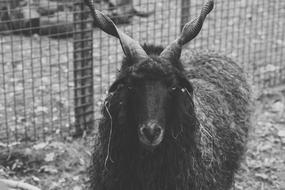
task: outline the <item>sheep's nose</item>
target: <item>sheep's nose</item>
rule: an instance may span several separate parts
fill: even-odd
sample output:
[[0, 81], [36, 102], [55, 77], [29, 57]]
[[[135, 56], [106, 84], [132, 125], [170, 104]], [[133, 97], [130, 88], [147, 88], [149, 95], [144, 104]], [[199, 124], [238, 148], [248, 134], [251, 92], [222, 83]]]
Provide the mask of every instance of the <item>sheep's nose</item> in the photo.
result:
[[158, 143], [162, 140], [162, 136], [163, 130], [161, 126], [155, 122], [150, 122], [146, 124], [145, 124], [140, 127], [140, 132], [142, 137], [150, 143], [154, 143], [157, 144], [155, 142], [159, 141]]

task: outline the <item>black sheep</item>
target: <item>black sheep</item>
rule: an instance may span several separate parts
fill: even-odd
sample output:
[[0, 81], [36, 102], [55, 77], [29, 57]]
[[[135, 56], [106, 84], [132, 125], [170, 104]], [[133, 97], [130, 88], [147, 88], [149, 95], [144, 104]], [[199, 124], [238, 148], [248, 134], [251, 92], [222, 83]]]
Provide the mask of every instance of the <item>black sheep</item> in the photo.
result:
[[166, 48], [148, 45], [141, 48], [139, 44], [116, 28], [114, 24], [100, 12], [96, 11], [88, 1], [95, 20], [100, 28], [110, 34], [119, 38], [126, 56], [123, 61], [119, 75], [110, 88], [102, 110], [103, 115], [99, 127], [99, 135], [96, 140], [91, 169], [91, 190], [228, 190], [232, 185], [234, 175], [237, 170], [246, 146], [246, 142], [250, 120], [250, 97], [249, 88], [242, 70], [237, 64], [230, 59], [213, 53], [194, 53], [186, 52], [180, 57], [182, 46], [196, 36], [200, 30], [206, 15], [213, 9], [213, 1], [209, 1], [203, 8], [199, 17], [185, 26], [180, 37]]

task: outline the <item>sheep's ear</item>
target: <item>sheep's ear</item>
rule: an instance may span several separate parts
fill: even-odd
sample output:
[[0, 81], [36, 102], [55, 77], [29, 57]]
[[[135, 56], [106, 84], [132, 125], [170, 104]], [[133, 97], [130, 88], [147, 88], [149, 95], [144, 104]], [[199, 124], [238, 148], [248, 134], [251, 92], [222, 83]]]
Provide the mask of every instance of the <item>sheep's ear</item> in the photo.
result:
[[121, 87], [123, 87], [125, 84], [125, 78], [120, 78], [116, 80], [115, 80], [112, 85], [111, 85], [109, 89], [109, 93], [115, 92], [115, 91]]

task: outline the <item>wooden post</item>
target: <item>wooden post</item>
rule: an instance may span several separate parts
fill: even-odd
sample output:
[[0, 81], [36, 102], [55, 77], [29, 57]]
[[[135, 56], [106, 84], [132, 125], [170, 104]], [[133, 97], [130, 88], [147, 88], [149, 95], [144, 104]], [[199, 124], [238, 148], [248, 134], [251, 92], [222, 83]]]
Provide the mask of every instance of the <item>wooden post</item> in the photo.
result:
[[74, 17], [74, 44], [73, 42], [74, 50], [74, 85], [75, 127], [75, 132], [74, 136], [81, 136], [84, 132], [88, 132], [93, 128], [94, 124], [94, 105], [93, 96], [94, 92], [93, 87], [93, 30], [92, 21], [90, 17], [89, 18], [90, 13], [88, 7], [80, 2], [76, 2], [74, 8], [75, 6]]
[[189, 22], [190, 14], [190, 0], [181, 0], [181, 17], [180, 28], [182, 32], [182, 30], [184, 25], [188, 22]]

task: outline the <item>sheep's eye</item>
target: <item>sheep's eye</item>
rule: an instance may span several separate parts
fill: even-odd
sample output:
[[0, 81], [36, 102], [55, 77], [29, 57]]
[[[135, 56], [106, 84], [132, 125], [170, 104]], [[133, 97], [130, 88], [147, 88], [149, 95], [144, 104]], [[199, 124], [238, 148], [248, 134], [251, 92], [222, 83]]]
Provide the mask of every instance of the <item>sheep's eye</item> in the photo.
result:
[[137, 89], [133, 86], [132, 85], [128, 85], [127, 88], [128, 91], [133, 92]]
[[170, 88], [169, 89], [170, 93], [183, 93], [187, 92], [187, 89], [179, 86], [174, 86]]
[[169, 87], [169, 91], [170, 93], [177, 92], [178, 89], [179, 91], [179, 87], [175, 86], [171, 86], [173, 87]]

